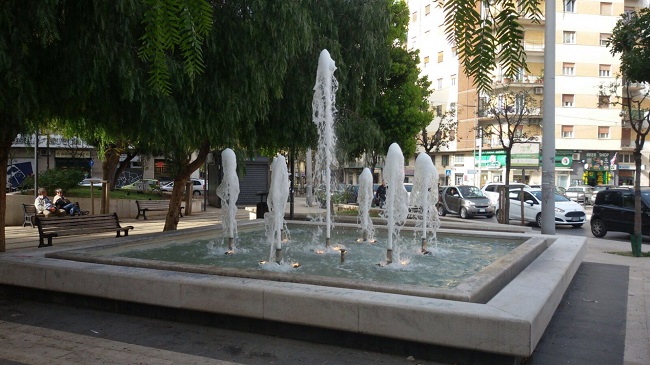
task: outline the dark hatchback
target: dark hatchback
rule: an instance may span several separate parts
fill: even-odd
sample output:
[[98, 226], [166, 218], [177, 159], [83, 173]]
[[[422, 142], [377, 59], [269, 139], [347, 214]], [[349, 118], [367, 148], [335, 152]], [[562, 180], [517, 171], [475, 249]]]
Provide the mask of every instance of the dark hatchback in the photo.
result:
[[[604, 237], [607, 232], [624, 232], [633, 234], [635, 213], [634, 206], [634, 188], [612, 188], [599, 191], [594, 202], [591, 220], [591, 230], [593, 235], [597, 237]], [[650, 188], [644, 186], [641, 190], [641, 197], [642, 235], [650, 235]]]

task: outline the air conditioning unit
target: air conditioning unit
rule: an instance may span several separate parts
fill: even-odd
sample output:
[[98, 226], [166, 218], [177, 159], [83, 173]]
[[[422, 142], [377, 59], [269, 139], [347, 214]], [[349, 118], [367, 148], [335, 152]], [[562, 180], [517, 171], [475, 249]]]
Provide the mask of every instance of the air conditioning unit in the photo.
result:
[[534, 89], [534, 93], [535, 95], [539, 95], [543, 94], [543, 87], [535, 87]]
[[573, 153], [572, 158], [574, 160], [580, 160], [580, 153]]

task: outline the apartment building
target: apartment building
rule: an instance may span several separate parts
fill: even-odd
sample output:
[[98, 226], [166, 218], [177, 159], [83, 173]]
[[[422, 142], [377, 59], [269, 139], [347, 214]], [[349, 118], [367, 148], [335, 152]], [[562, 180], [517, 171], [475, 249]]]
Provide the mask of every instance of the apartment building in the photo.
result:
[[[606, 44], [621, 13], [649, 6], [647, 1], [634, 1], [558, 0], [556, 5], [555, 78], [555, 184], [564, 187], [575, 184], [632, 184], [634, 180], [634, 134], [621, 111], [621, 105], [612, 105], [608, 99], [598, 95], [599, 86], [614, 82], [619, 72], [620, 60], [612, 56]], [[429, 0], [408, 0], [411, 16], [407, 47], [420, 49], [422, 73], [428, 75], [436, 88], [431, 101], [434, 108], [457, 108], [457, 129], [452, 143], [435, 156], [435, 163], [446, 184], [471, 184], [479, 186], [487, 182], [505, 180], [505, 154], [498, 138], [479, 138], [479, 130], [491, 127], [495, 120], [483, 108], [486, 96], [478, 93], [471, 80], [460, 69], [453, 45], [449, 44], [444, 34], [443, 13], [437, 2]], [[542, 105], [544, 85], [544, 30], [548, 25], [544, 18], [539, 25], [527, 19], [519, 19], [525, 30], [524, 41], [529, 71], [521, 70], [515, 75], [507, 75], [497, 66], [493, 75], [495, 94], [504, 90], [525, 92]], [[511, 171], [510, 181], [523, 181], [533, 184], [541, 183], [541, 167], [529, 166], [521, 169], [515, 166]], [[541, 127], [545, 111], [540, 108], [535, 112], [528, 115], [524, 126], [529, 134], [537, 135], [538, 146], [532, 146], [532, 150], [543, 147]], [[643, 153], [641, 184], [647, 186], [649, 182], [647, 169], [650, 146]], [[435, 130], [436, 124], [434, 119], [428, 129]], [[636, 85], [639, 91], [648, 86]], [[543, 13], [545, 5], [542, 1], [541, 8]]]

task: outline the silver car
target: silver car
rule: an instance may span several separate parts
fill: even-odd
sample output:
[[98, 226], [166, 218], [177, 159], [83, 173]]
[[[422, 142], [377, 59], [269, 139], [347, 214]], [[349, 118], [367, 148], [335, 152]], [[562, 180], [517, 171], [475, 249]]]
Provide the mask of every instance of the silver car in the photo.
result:
[[565, 196], [571, 200], [579, 203], [583, 203], [585, 205], [593, 205], [595, 197], [594, 188], [588, 185], [577, 185], [571, 186], [566, 190]]
[[474, 186], [464, 185], [458, 186], [448, 186], [441, 190], [439, 196], [438, 212], [440, 216], [444, 216], [449, 213], [453, 214], [457, 214], [464, 219], [476, 216], [484, 216], [490, 219], [495, 213], [495, 207], [487, 197], [486, 197], [481, 190]]

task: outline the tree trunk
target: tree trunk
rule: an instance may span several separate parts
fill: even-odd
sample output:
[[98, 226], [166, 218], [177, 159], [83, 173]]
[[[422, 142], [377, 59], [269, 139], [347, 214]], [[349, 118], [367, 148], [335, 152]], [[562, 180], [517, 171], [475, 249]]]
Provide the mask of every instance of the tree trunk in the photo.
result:
[[[183, 193], [185, 189], [186, 182], [188, 181], [189, 175], [186, 177], [174, 179], [174, 185], [171, 196], [169, 209], [167, 213], [165, 224], [163, 231], [176, 230], [179, 220], [179, 213], [181, 205], [183, 198]], [[188, 194], [192, 194], [189, 191]]]
[[132, 153], [127, 151], [126, 159], [125, 160], [120, 162], [114, 172], [112, 180], [113, 182], [111, 186], [112, 191], [113, 190], [117, 188], [117, 183], [119, 179], [122, 174], [130, 164], [130, 163], [137, 154], [137, 150]]
[[[120, 151], [116, 146], [112, 144], [105, 150], [104, 154], [104, 158], [102, 164], [102, 180], [108, 181], [108, 186], [111, 190], [115, 183], [111, 180], [114, 175], [114, 171], [119, 163], [120, 155], [121, 155]], [[108, 203], [106, 199], [106, 194], [101, 194], [100, 212], [108, 212]], [[104, 193], [104, 185], [102, 190]]]
[[[177, 164], [177, 173], [174, 179], [174, 186], [170, 202], [170, 207], [168, 212], [163, 230], [164, 231], [176, 230], [179, 220], [179, 212], [185, 184], [189, 180], [190, 174], [203, 165], [210, 150], [210, 145], [208, 141], [205, 141], [201, 147], [195, 160], [191, 162], [187, 159], [182, 161], [178, 157], [173, 163]], [[188, 191], [187, 194], [192, 194], [192, 191]]]

